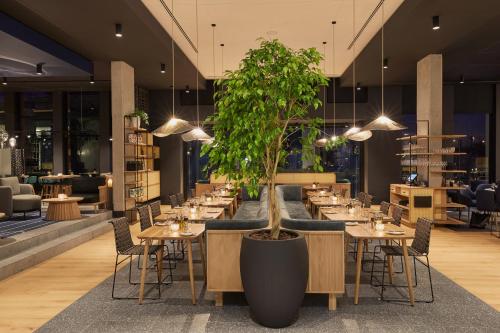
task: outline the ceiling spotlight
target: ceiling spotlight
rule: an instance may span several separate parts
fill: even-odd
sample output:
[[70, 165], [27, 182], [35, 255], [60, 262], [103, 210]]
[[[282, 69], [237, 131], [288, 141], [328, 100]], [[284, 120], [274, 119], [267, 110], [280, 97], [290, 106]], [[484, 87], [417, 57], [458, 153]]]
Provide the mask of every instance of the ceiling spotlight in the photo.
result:
[[188, 86], [187, 84], [185, 91], [186, 94], [189, 94], [190, 92], [189, 84]]
[[383, 69], [388, 69], [388, 58], [384, 58], [383, 61]]
[[460, 84], [464, 84], [464, 75], [461, 75], [460, 81], [459, 82]]
[[121, 38], [123, 36], [122, 29], [122, 25], [120, 23], [116, 23], [118, 24], [115, 24], [115, 35], [117, 38]]
[[94, 84], [95, 82], [94, 77], [92, 74], [90, 77], [90, 81], [89, 82], [90, 84]]
[[361, 89], [361, 84], [358, 82], [356, 85], [356, 89], [357, 91], [361, 91], [362, 87]]
[[43, 73], [43, 67], [42, 69], [43, 63], [38, 63], [36, 66], [36, 74], [38, 75], [42, 75]]
[[433, 16], [432, 19], [433, 28], [431, 29], [435, 30], [439, 30], [440, 28], [440, 20], [439, 16]]
[[2, 83], [2, 85], [6, 86], [8, 83], [7, 84], [7, 80], [4, 76]]
[[161, 63], [161, 68], [160, 70], [161, 74], [165, 74], [166, 72], [166, 65], [163, 63]]

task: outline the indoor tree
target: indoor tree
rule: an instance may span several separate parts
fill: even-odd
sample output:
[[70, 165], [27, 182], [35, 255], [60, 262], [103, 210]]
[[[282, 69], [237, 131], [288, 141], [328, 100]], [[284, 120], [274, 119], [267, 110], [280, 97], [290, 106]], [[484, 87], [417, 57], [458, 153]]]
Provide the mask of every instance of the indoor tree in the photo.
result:
[[[285, 145], [288, 136], [298, 130], [302, 130], [302, 147], [311, 147], [320, 132], [318, 119], [308, 119], [310, 111], [316, 110], [322, 103], [318, 95], [320, 86], [326, 86], [328, 81], [319, 67], [322, 56], [315, 48], [292, 50], [277, 40], [260, 40], [260, 48], [250, 50], [240, 64], [238, 70], [225, 72], [227, 77], [216, 82], [218, 88], [215, 94], [216, 112], [209, 120], [213, 121], [214, 140], [212, 144], [204, 146], [203, 153], [209, 156], [209, 166], [217, 175], [225, 175], [240, 186], [246, 185], [250, 196], [258, 196], [258, 183], [266, 183], [269, 191], [269, 217], [272, 227], [272, 239], [279, 238], [279, 211], [276, 206], [275, 185], [278, 166], [283, 163], [288, 154]], [[315, 155], [314, 149], [303, 149], [304, 158], [312, 162], [314, 171], [322, 171], [320, 157]]]

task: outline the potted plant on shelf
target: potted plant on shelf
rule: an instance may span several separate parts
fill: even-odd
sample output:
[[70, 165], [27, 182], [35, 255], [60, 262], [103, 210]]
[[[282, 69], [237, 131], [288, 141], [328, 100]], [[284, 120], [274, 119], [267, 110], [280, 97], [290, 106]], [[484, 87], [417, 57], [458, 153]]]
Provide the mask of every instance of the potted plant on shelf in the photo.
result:
[[145, 125], [149, 125], [149, 116], [144, 110], [137, 108], [133, 112], [125, 116], [128, 120], [128, 127], [133, 128], [139, 129], [141, 126], [141, 122]]
[[[301, 234], [288, 230], [280, 230], [280, 215], [276, 200], [275, 187], [278, 166], [284, 162], [290, 151], [286, 149], [287, 139], [292, 133], [302, 130], [301, 140], [304, 147], [312, 147], [320, 132], [318, 127], [320, 120], [316, 118], [303, 121], [322, 104], [318, 95], [320, 86], [327, 85], [327, 79], [318, 67], [322, 57], [315, 48], [294, 51], [277, 40], [261, 40], [260, 48], [249, 50], [238, 69], [226, 73], [227, 78], [216, 81], [219, 88], [215, 95], [217, 112], [209, 119], [213, 121], [214, 140], [212, 144], [203, 146], [203, 153], [209, 156], [209, 166], [217, 175], [225, 175], [240, 186], [246, 186], [250, 196], [258, 196], [259, 183], [266, 183], [269, 191], [268, 200], [270, 229], [255, 231], [245, 235], [242, 242], [240, 268], [243, 285], [253, 318], [262, 325], [270, 327], [284, 327], [290, 325], [296, 318], [303, 299], [308, 278], [308, 254], [305, 240]], [[313, 162], [315, 171], [322, 171], [319, 158], [313, 149], [303, 149], [303, 159]]]

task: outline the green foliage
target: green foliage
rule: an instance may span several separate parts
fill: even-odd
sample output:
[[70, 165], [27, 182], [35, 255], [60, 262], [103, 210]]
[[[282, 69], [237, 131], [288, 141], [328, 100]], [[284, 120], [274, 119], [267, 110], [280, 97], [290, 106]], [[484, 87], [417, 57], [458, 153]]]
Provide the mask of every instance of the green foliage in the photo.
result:
[[137, 108], [136, 108], [133, 113], [126, 115], [126, 117], [138, 117], [140, 118], [142, 123], [146, 125], [149, 125], [149, 116], [144, 110]]
[[325, 148], [327, 150], [332, 150], [340, 147], [344, 145], [348, 142], [348, 139], [346, 137], [342, 136], [337, 136], [336, 141], [328, 140], [326, 145]]
[[[308, 129], [302, 139], [303, 146], [312, 145], [320, 132], [319, 127], [320, 121], [316, 119], [305, 125], [293, 125], [307, 117], [310, 107], [317, 109], [322, 103], [318, 97], [319, 87], [327, 84], [327, 80], [319, 68], [321, 54], [314, 48], [295, 51], [285, 46], [277, 40], [261, 40], [260, 48], [250, 50], [242, 61], [238, 70], [227, 72], [227, 79], [216, 81], [219, 88], [215, 94], [217, 112], [210, 119], [214, 124], [214, 144], [203, 146], [203, 154], [209, 155], [209, 166], [216, 174], [224, 175], [240, 184], [247, 184], [250, 195], [257, 195], [259, 181], [269, 182], [274, 179], [278, 165], [283, 162], [288, 154], [283, 145], [288, 135], [307, 125]], [[315, 168], [320, 170], [319, 160], [314, 156]], [[310, 153], [314, 155], [314, 148]]]

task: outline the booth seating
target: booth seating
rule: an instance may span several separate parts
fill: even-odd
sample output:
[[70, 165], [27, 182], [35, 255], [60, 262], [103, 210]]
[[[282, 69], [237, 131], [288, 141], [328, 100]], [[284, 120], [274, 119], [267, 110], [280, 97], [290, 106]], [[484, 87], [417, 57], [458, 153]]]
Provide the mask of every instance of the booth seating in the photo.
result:
[[[345, 223], [335, 222], [312, 220], [304, 205], [301, 201], [302, 186], [283, 185], [276, 188], [277, 201], [282, 217], [281, 221], [282, 227], [298, 231], [305, 235], [309, 253], [309, 278], [306, 293], [320, 293], [329, 295], [329, 309], [333, 311], [336, 307], [336, 295], [343, 293], [345, 287], [344, 274], [345, 270], [344, 261], [344, 235]], [[267, 199], [267, 187], [262, 187], [257, 198], [248, 197], [244, 188], [242, 192], [243, 201], [233, 220], [211, 221], [206, 221], [207, 247], [207, 291], [215, 293], [216, 306], [223, 306], [223, 292], [243, 292], [243, 288], [240, 274], [240, 254], [242, 238], [244, 234], [253, 230], [269, 227], [267, 216], [268, 212]]]

